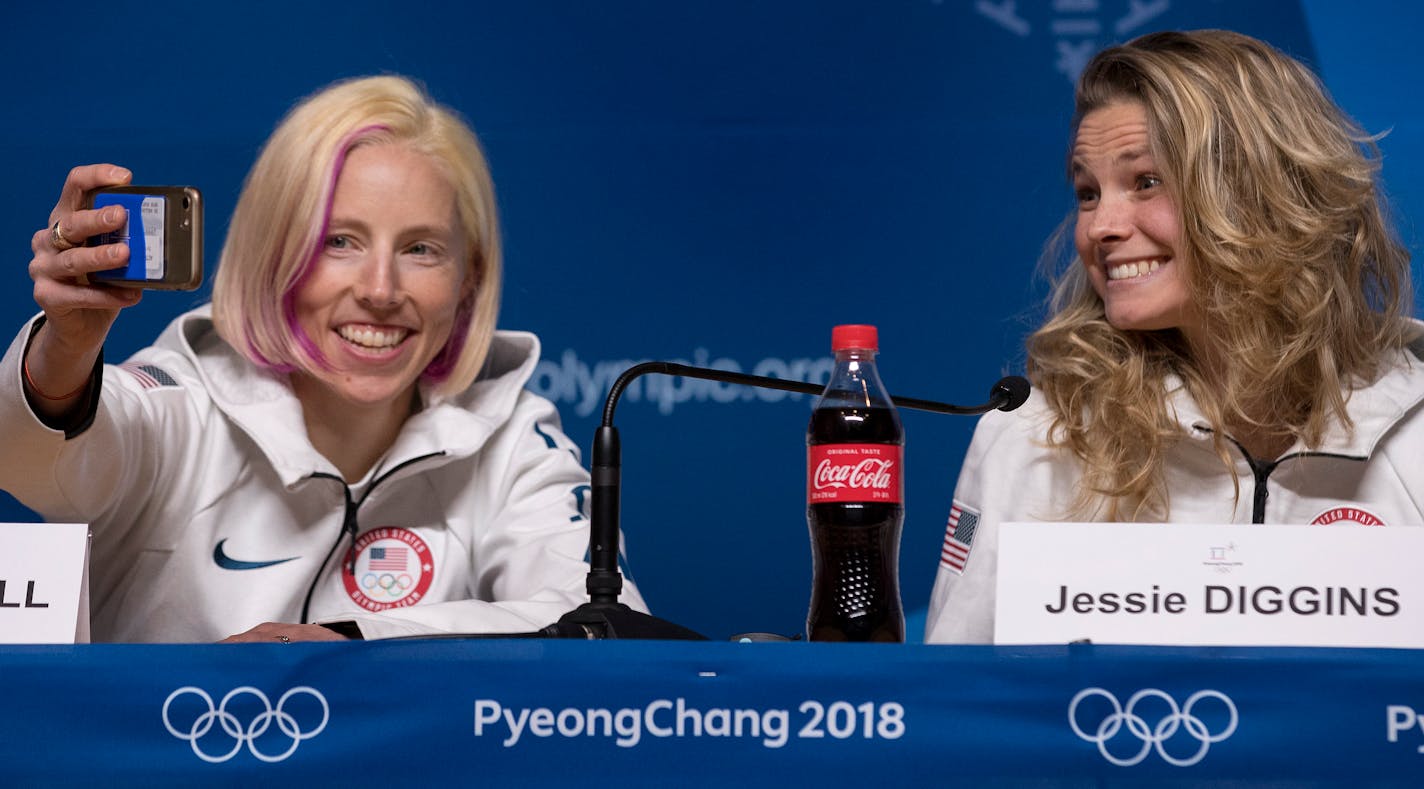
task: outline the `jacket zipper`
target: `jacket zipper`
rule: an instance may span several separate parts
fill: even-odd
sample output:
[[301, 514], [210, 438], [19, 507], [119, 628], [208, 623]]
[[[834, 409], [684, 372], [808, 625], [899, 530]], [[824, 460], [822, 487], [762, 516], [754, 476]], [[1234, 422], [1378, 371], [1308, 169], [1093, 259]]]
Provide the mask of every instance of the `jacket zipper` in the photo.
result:
[[1273, 461], [1261, 461], [1253, 457], [1238, 443], [1233, 440], [1241, 451], [1253, 473], [1254, 480], [1252, 514], [1252, 524], [1264, 524], [1265, 509], [1269, 493], [1267, 482], [1270, 475], [1282, 461], [1289, 459], [1295, 455], [1288, 455]]
[[[1269, 495], [1267, 482], [1269, 477], [1280, 464], [1288, 460], [1306, 457], [1327, 457], [1345, 460], [1360, 461], [1368, 458], [1324, 452], [1301, 452], [1285, 455], [1274, 461], [1265, 461], [1256, 459], [1235, 439], [1228, 435], [1227, 439], [1238, 449], [1252, 470], [1254, 479], [1252, 518], [1252, 524], [1265, 524], [1265, 509]], [[1209, 432], [1209, 428], [1196, 428]]]
[[359, 530], [358, 511], [378, 485], [400, 471], [416, 463], [447, 454], [441, 451], [415, 457], [402, 462], [374, 479], [359, 501], [353, 499], [350, 486], [339, 476], [324, 472], [314, 472], [308, 479], [332, 479], [341, 484], [344, 497], [344, 510], [341, 528], [335, 541], [314, 576], [305, 597], [301, 612], [300, 623], [308, 623], [310, 605], [316, 588], [328, 565], [344, 539], [348, 541], [347, 555], [343, 571], [354, 575], [355, 543]]

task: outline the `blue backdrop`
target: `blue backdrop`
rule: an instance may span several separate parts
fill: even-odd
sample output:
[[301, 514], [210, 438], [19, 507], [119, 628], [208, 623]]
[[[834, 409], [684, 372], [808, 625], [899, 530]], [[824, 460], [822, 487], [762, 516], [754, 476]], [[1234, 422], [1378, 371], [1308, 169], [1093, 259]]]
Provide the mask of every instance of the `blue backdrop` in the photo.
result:
[[[826, 373], [830, 326], [847, 321], [880, 325], [883, 376], [894, 393], [961, 402], [980, 401], [998, 375], [1022, 370], [1022, 338], [1037, 319], [1045, 284], [1032, 276], [1041, 243], [1072, 206], [1062, 167], [1073, 73], [1100, 46], [1158, 28], [1228, 27], [1261, 37], [1315, 65], [1340, 103], [1383, 140], [1387, 180], [1410, 248], [1421, 249], [1414, 218], [1424, 214], [1424, 107], [1418, 82], [1424, 11], [1382, 0], [1349, 3], [1152, 0], [886, 0], [682, 0], [675, 2], [276, 3], [198, 4], [159, 1], [56, 10], [32, 2], [0, 11], [0, 74], [7, 122], [0, 129], [8, 187], [0, 198], [0, 239], [10, 261], [0, 307], [14, 328], [35, 309], [23, 265], [70, 166], [95, 161], [123, 163], [139, 182], [197, 184], [207, 198], [208, 266], [214, 265], [242, 179], [268, 133], [291, 102], [338, 78], [380, 72], [408, 73], [466, 116], [482, 137], [493, 168], [507, 241], [507, 281], [500, 325], [539, 332], [545, 358], [531, 387], [559, 403], [567, 431], [587, 449], [609, 382], [635, 360], [668, 359], [813, 380]], [[804, 518], [804, 433], [810, 398], [647, 377], [631, 389], [618, 413], [625, 460], [624, 527], [635, 577], [658, 614], [717, 637], [748, 630], [800, 633], [809, 591], [809, 555]], [[907, 510], [901, 565], [906, 609], [923, 608], [935, 570], [950, 495], [973, 420], [907, 412]], [[173, 315], [207, 299], [207, 288], [196, 294], [150, 294], [117, 325], [106, 352], [115, 361], [150, 341]], [[35, 518], [8, 498], [0, 503], [0, 521]]]

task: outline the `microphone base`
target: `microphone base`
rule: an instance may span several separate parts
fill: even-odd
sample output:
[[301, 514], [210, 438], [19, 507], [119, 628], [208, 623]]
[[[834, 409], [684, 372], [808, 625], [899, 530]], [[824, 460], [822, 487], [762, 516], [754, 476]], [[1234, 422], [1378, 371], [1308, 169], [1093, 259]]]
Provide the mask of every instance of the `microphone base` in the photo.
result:
[[542, 631], [545, 635], [558, 638], [658, 640], [710, 640], [701, 634], [668, 621], [636, 611], [621, 603], [585, 603], [562, 617]]

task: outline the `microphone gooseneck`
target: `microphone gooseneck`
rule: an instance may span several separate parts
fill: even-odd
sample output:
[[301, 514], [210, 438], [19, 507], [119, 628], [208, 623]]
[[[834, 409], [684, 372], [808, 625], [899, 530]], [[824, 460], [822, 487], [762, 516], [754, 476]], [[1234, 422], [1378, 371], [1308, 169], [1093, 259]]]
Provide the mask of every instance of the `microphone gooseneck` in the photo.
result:
[[[814, 395], [820, 394], [823, 387], [810, 383], [651, 360], [628, 368], [615, 380], [606, 398], [602, 419], [592, 443], [590, 510], [590, 570], [585, 584], [590, 600], [545, 629], [552, 635], [581, 638], [705, 639], [700, 635], [675, 624], [633, 611], [617, 600], [624, 582], [618, 568], [621, 446], [613, 415], [622, 393], [633, 380], [649, 372]], [[1031, 387], [1022, 376], [1006, 376], [992, 386], [988, 403], [968, 407], [927, 400], [891, 396], [895, 406], [952, 415], [978, 415], [994, 410], [1011, 411], [1025, 403]]]
[[[634, 365], [623, 372], [612, 385], [605, 402], [600, 430], [613, 427], [614, 416], [621, 394], [633, 380], [645, 374], [656, 373], [814, 395], [821, 394], [823, 386], [801, 381], [775, 378], [659, 361], [651, 361]], [[895, 406], [952, 415], [978, 415], [994, 410], [1011, 411], [1022, 405], [1028, 397], [1031, 390], [1029, 382], [1021, 376], [1012, 375], [1001, 378], [991, 389], [989, 402], [975, 406], [961, 406], [934, 401], [891, 395]]]

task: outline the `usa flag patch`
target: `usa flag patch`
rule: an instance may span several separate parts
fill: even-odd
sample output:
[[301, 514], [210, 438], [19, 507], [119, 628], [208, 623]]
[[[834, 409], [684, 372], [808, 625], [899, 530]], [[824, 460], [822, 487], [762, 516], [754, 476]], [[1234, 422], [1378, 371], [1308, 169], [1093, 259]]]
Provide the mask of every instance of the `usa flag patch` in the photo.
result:
[[978, 512], [954, 500], [947, 523], [946, 535], [942, 550], [940, 566], [959, 574], [963, 574], [980, 516]]
[[132, 375], [144, 389], [152, 389], [160, 387], [169, 387], [178, 386], [176, 380], [165, 371], [153, 365], [132, 363], [120, 365], [120, 368]]

